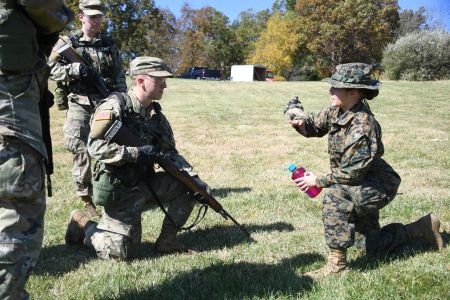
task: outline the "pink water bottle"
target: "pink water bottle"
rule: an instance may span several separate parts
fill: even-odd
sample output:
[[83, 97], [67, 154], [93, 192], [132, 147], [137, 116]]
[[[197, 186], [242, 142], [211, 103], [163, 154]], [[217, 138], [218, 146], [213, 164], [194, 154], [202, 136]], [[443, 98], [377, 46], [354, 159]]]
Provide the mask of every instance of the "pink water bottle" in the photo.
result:
[[[303, 167], [295, 165], [296, 164], [290, 164], [288, 167], [288, 169], [292, 172], [292, 176], [291, 177], [293, 180], [299, 178], [303, 177], [306, 171]], [[311, 187], [305, 192], [310, 198], [314, 198], [315, 197], [321, 192], [322, 188], [318, 187]]]

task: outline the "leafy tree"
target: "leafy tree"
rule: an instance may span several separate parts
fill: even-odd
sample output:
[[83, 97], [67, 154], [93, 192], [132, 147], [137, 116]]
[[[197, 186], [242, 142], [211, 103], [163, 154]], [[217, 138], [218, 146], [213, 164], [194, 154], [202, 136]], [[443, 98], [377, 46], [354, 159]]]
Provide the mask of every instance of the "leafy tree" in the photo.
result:
[[426, 12], [424, 7], [420, 7], [417, 11], [415, 11], [408, 9], [402, 11], [399, 15], [399, 21], [398, 36], [403, 36], [410, 33], [416, 32], [422, 30], [426, 30], [430, 28], [426, 23]]
[[255, 44], [255, 52], [249, 57], [248, 62], [254, 64], [262, 64], [271, 69], [274, 73], [276, 75], [288, 78], [294, 67], [295, 60], [297, 56], [299, 47], [298, 23], [295, 14], [289, 12], [283, 15], [276, 13], [270, 17], [267, 23], [267, 27], [261, 34], [259, 39]]
[[338, 0], [334, 1], [322, 0], [298, 0], [295, 7], [298, 17], [300, 45], [306, 45], [307, 50], [312, 53], [322, 75], [329, 75], [337, 64], [354, 61], [371, 62], [380, 61], [384, 47], [393, 40], [398, 24], [399, 17], [397, 0]]
[[245, 11], [240, 13], [237, 19], [232, 23], [231, 30], [233, 31], [236, 38], [237, 45], [235, 49], [236, 51], [235, 56], [233, 62], [237, 64], [242, 64], [249, 55], [254, 51], [255, 47], [255, 43], [258, 39], [260, 34], [266, 27], [266, 23], [270, 16], [270, 12], [268, 9], [260, 11], [256, 13], [251, 9]]
[[398, 80], [398, 79], [407, 80], [429, 80], [450, 79], [450, 33], [439, 30], [431, 31], [425, 30], [411, 33], [399, 38], [396, 42], [387, 46], [384, 52], [383, 65], [385, 71], [384, 75], [389, 79]]
[[197, 66], [203, 66], [221, 69], [222, 71], [227, 70], [234, 59], [237, 52], [237, 41], [233, 31], [230, 28], [228, 18], [222, 13], [211, 7], [207, 6], [200, 9], [192, 9], [186, 2], [182, 8], [178, 27], [181, 33], [180, 43], [179, 47], [180, 51], [180, 65], [179, 70], [183, 70], [188, 67]]

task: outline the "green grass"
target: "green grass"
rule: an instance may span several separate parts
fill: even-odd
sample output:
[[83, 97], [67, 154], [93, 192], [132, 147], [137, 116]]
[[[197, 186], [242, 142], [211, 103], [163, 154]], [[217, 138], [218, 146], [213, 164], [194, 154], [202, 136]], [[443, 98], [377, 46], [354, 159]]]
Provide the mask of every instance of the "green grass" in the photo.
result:
[[[324, 265], [327, 253], [321, 222], [321, 197], [311, 200], [294, 186], [286, 167], [292, 162], [301, 160], [306, 168], [318, 174], [328, 172], [327, 139], [305, 139], [292, 130], [283, 117], [282, 110], [291, 97], [298, 95], [307, 111], [315, 112], [328, 104], [328, 85], [320, 82], [233, 83], [170, 79], [161, 105], [174, 130], [179, 151], [192, 163], [199, 174], [214, 190], [214, 194], [232, 216], [247, 227], [256, 242], [251, 242], [230, 222], [210, 210], [198, 227], [180, 236], [186, 244], [201, 250], [198, 254], [157, 256], [152, 248], [164, 215], [157, 207], [143, 214], [143, 244], [136, 259], [126, 262], [108, 262], [97, 259], [92, 251], [85, 248], [69, 248], [63, 244], [68, 212], [81, 205], [75, 195], [71, 180], [71, 155], [63, 149], [62, 129], [65, 113], [52, 109], [52, 128], [55, 156], [55, 174], [53, 178], [53, 198], [48, 199], [43, 250], [37, 266], [26, 287], [33, 299], [346, 299], [449, 299], [450, 252], [447, 247], [441, 253], [424, 251], [423, 247], [406, 248], [396, 256], [376, 261], [369, 259], [353, 248], [349, 252], [350, 272], [345, 275], [329, 277], [316, 282], [307, 279], [301, 274]], [[398, 171], [402, 178], [400, 193], [393, 202], [381, 211], [381, 223], [399, 222], [407, 223], [431, 211], [441, 215], [443, 229], [450, 230], [450, 106], [448, 102], [450, 81], [435, 82], [384, 82], [379, 97], [369, 103], [382, 127], [385, 152], [384, 158]]]

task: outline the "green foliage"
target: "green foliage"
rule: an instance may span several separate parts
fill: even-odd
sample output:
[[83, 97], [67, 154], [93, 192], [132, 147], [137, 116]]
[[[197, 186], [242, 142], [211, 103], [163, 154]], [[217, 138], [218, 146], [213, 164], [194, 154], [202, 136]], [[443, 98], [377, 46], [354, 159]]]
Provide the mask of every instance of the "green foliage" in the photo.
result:
[[355, 61], [359, 61], [368, 63], [380, 61], [384, 47], [393, 39], [395, 30], [398, 26], [398, 8], [397, 0], [341, 0], [337, 1], [319, 0], [298, 0], [295, 7], [297, 12], [300, 31], [300, 37], [299, 44], [305, 47], [313, 56], [323, 75], [328, 75], [337, 64]]
[[425, 7], [421, 7], [416, 11], [407, 9], [402, 11], [399, 15], [399, 26], [397, 36], [403, 36], [407, 34], [412, 33], [419, 31], [428, 29], [429, 26], [426, 23]]
[[427, 80], [450, 79], [450, 32], [437, 31], [424, 31], [412, 33], [400, 38], [394, 43], [387, 46], [384, 52], [384, 56], [382, 64], [385, 70], [385, 75], [388, 79], [399, 80]]
[[255, 51], [250, 56], [247, 61], [253, 64], [263, 64], [273, 71], [275, 75], [280, 75], [286, 78], [286, 73], [293, 69], [295, 59], [297, 55], [297, 51], [299, 46], [298, 23], [293, 13], [289, 12], [283, 15], [278, 13], [271, 16], [267, 23], [267, 28], [263, 31], [262, 31], [259, 39], [255, 44]]

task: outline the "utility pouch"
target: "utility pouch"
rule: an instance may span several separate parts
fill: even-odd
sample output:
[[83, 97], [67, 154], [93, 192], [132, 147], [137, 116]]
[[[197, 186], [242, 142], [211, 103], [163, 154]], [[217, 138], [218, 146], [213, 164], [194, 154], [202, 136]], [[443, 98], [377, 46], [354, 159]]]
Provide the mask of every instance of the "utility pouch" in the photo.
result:
[[54, 100], [57, 105], [58, 110], [67, 110], [68, 108], [68, 97], [69, 91], [68, 86], [64, 83], [60, 82], [56, 82], [57, 85], [54, 91]]
[[104, 207], [110, 205], [119, 200], [119, 197], [122, 183], [115, 175], [106, 169], [104, 164], [96, 162], [94, 167], [93, 176], [93, 202], [97, 205], [103, 206]]

